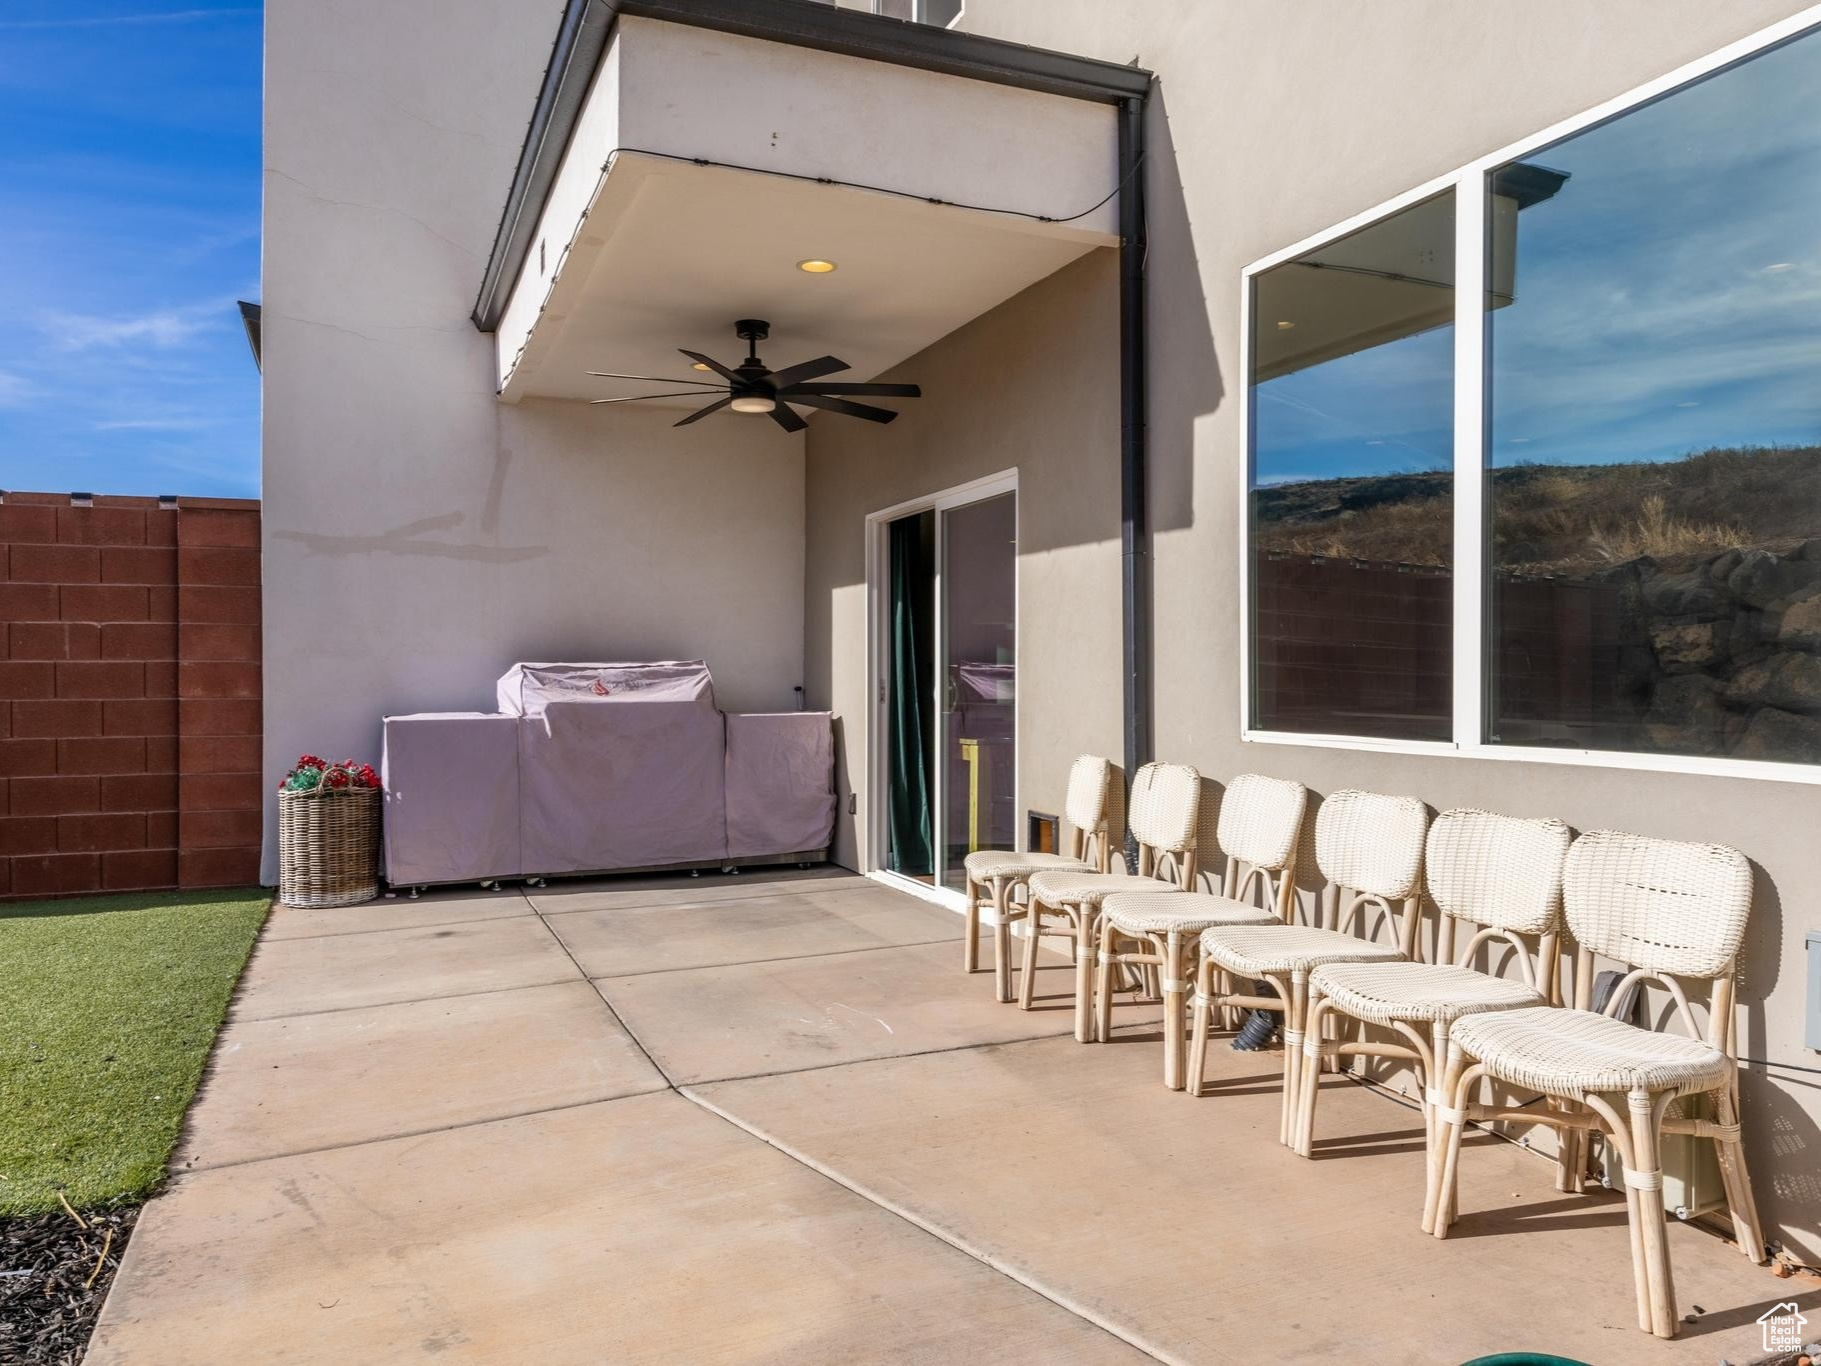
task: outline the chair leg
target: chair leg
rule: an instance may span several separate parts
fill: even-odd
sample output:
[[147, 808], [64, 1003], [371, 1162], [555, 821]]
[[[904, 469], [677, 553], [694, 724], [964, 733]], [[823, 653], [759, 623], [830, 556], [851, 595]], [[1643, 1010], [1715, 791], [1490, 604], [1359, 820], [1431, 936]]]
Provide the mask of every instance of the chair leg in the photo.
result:
[[996, 1001], [1007, 1004], [1012, 999], [1010, 977], [1010, 935], [1011, 931], [1013, 879], [996, 878], [992, 880], [993, 902], [996, 920], [994, 928], [994, 964]]
[[[1581, 1193], [1583, 1182], [1581, 1171], [1585, 1164], [1582, 1131], [1577, 1128], [1567, 1126], [1557, 1129], [1556, 1188], [1561, 1193]], [[1551, 1096], [1547, 1102], [1550, 1109], [1563, 1112], [1569, 1108], [1568, 1103]]]
[[1093, 908], [1078, 903], [1068, 909], [1074, 920], [1076, 935], [1075, 1036], [1077, 1041], [1083, 1043], [1093, 1042], [1095, 1022], [1092, 1007], [1093, 974], [1097, 947], [1096, 913]]
[[[1738, 1246], [1754, 1264], [1763, 1265], [1768, 1259], [1742, 1144], [1738, 1138], [1716, 1138], [1716, 1146], [1723, 1183]], [[1714, 1095], [1716, 1121], [1725, 1126], [1738, 1126], [1740, 1119], [1736, 1073], [1726, 1089]]]
[[1096, 985], [1094, 1003], [1096, 1015], [1095, 1035], [1102, 1042], [1110, 1038], [1114, 992], [1116, 988], [1114, 960], [1118, 936], [1110, 925], [1102, 920], [1097, 951]]
[[972, 877], [968, 876], [965, 883], [966, 903], [963, 948], [963, 972], [972, 973], [978, 969], [978, 942], [980, 926], [980, 887]]
[[1191, 1096], [1200, 1097], [1203, 1092], [1206, 1053], [1211, 1025], [1213, 984], [1216, 971], [1213, 961], [1204, 955], [1198, 967], [1188, 1050], [1186, 1088]]
[[1292, 1142], [1291, 1130], [1296, 1096], [1302, 1080], [1304, 1059], [1302, 1045], [1305, 1034], [1307, 1007], [1307, 973], [1302, 971], [1292, 972], [1283, 1028], [1284, 1075], [1283, 1090], [1280, 1102], [1280, 1142], [1288, 1147]]
[[1303, 1076], [1297, 1093], [1295, 1114], [1290, 1142], [1293, 1151], [1304, 1157], [1312, 1156], [1313, 1128], [1322, 1071], [1324, 1029], [1331, 1011], [1330, 1002], [1317, 991], [1311, 991], [1307, 1009], [1307, 1025], [1303, 1047]]
[[1637, 1192], [1636, 1215], [1642, 1242], [1648, 1322], [1642, 1325], [1659, 1338], [1673, 1338], [1679, 1330], [1666, 1230], [1666, 1217], [1661, 1195], [1660, 1118], [1668, 1098], [1654, 1098], [1644, 1090], [1633, 1090], [1628, 1097], [1632, 1134], [1631, 1148], [1638, 1167], [1626, 1166], [1626, 1184]]
[[1028, 901], [1025, 917], [1027, 932], [1020, 975], [1019, 1006], [1021, 1010], [1028, 1011], [1033, 1007], [1034, 976], [1042, 926], [1042, 905], [1032, 896]]
[[1164, 1085], [1171, 1090], [1183, 1090], [1183, 1074], [1185, 1061], [1186, 989], [1188, 984], [1184, 979], [1184, 948], [1180, 933], [1171, 931], [1161, 943], [1162, 971], [1164, 1070]]
[[1465, 1120], [1467, 1082], [1465, 1077], [1466, 1059], [1462, 1051], [1450, 1043], [1441, 1090], [1443, 1105], [1436, 1114], [1439, 1153], [1434, 1178], [1426, 1195], [1422, 1228], [1438, 1239], [1445, 1238], [1455, 1213], [1459, 1155]]
[[1431, 1026], [1431, 1050], [1423, 1070], [1421, 1095], [1425, 1126], [1425, 1193], [1424, 1220], [1430, 1219], [1429, 1200], [1439, 1181], [1443, 1135], [1440, 1116], [1442, 1109], [1450, 1104], [1443, 1089], [1440, 1075], [1449, 1051], [1449, 1024], [1444, 1020], [1435, 1020]]

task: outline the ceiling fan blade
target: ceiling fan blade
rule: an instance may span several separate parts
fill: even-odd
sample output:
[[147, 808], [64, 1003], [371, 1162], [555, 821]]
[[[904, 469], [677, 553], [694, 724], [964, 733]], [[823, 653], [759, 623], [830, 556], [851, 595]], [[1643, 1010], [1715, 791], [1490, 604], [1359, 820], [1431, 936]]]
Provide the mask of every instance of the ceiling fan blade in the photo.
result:
[[804, 430], [807, 425], [802, 418], [780, 402], [770, 413], [771, 418], [787, 432], [795, 433]]
[[[698, 390], [686, 390], [661, 393], [599, 399], [588, 401], [593, 405], [622, 403], [677, 396], [685, 396], [699, 398], [705, 396]], [[731, 396], [727, 401], [731, 402]]]
[[898, 412], [868, 405], [855, 403], [839, 398], [806, 393], [794, 393], [780, 398], [783, 402], [812, 407], [880, 423], [890, 423], [898, 416]]
[[673, 425], [679, 427], [693, 423], [726, 407], [732, 402], [731, 395], [715, 402], [689, 415]]
[[797, 384], [780, 391], [782, 397], [800, 394], [866, 396], [917, 398], [922, 397], [920, 385], [905, 383], [821, 383], [817, 384]]
[[650, 382], [680, 383], [710, 387], [721, 387], [714, 382], [701, 381], [685, 378], [657, 377], [609, 372], [584, 372], [590, 376]]
[[685, 349], [680, 349], [681, 354], [699, 364], [706, 365], [711, 370], [731, 382], [737, 382], [740, 377], [732, 370], [709, 357], [703, 354]]
[[830, 355], [789, 367], [771, 374], [768, 380], [777, 388], [782, 388], [850, 368], [844, 361]]

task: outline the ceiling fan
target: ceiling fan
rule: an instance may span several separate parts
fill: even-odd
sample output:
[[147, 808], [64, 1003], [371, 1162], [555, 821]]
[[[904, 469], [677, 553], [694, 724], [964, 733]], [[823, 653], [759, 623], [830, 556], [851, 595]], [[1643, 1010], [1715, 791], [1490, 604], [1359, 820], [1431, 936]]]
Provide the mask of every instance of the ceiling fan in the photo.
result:
[[734, 324], [737, 336], [748, 342], [748, 356], [739, 366], [730, 368], [698, 352], [681, 349], [698, 370], [717, 373], [726, 383], [602, 372], [587, 372], [590, 376], [691, 385], [691, 389], [590, 401], [596, 404], [613, 404], [692, 395], [706, 398], [709, 392], [725, 394], [673, 425], [686, 426], [726, 407], [741, 413], [767, 414], [788, 433], [802, 431], [807, 425], [790, 405], [814, 408], [885, 424], [899, 416], [896, 411], [851, 401], [852, 396], [921, 398], [919, 385], [899, 383], [812, 383], [822, 377], [850, 368], [845, 362], [829, 355], [772, 372], [758, 357], [755, 345], [769, 336], [768, 321], [743, 319]]

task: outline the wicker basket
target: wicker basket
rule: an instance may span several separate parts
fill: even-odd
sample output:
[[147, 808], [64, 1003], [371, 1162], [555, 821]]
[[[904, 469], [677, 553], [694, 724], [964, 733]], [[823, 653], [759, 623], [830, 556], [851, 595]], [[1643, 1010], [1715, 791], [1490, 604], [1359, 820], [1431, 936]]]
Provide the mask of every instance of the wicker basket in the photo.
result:
[[375, 787], [279, 792], [280, 900], [286, 906], [318, 908], [352, 905], [374, 899], [378, 894], [378, 857], [381, 791]]

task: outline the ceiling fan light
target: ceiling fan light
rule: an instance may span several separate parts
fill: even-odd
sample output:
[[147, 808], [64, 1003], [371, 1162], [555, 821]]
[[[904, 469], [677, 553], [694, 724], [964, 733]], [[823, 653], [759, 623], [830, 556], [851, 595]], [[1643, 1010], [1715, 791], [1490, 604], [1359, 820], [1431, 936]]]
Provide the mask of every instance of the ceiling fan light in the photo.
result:
[[766, 414], [772, 412], [777, 406], [775, 400], [768, 396], [760, 394], [753, 394], [734, 397], [730, 406], [736, 412], [755, 414]]
[[825, 274], [832, 273], [838, 268], [836, 263], [825, 259], [815, 258], [810, 258], [797, 262], [797, 268], [801, 271], [812, 274]]

